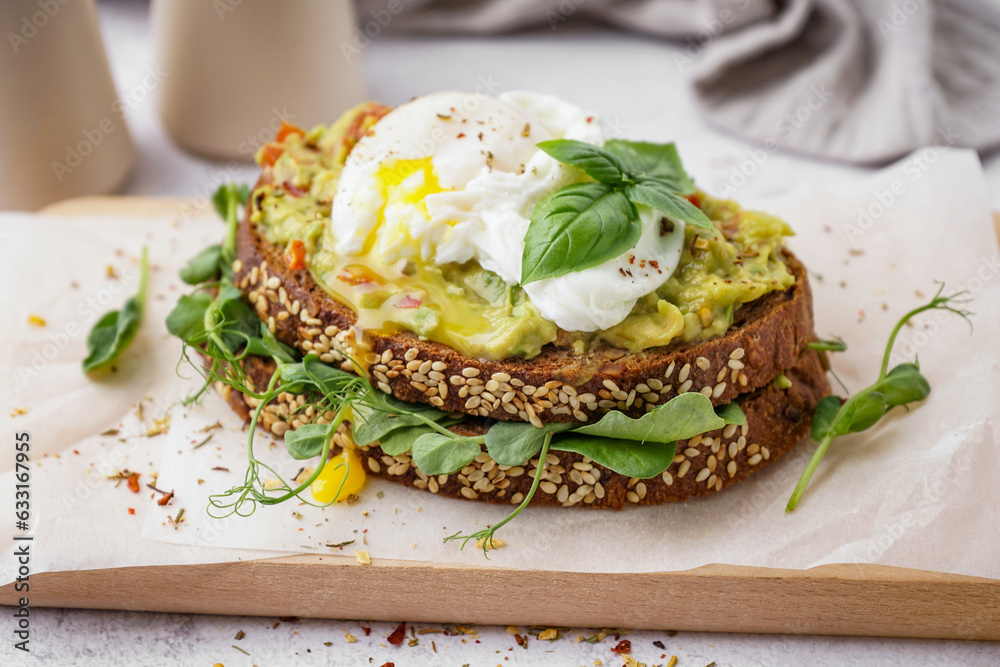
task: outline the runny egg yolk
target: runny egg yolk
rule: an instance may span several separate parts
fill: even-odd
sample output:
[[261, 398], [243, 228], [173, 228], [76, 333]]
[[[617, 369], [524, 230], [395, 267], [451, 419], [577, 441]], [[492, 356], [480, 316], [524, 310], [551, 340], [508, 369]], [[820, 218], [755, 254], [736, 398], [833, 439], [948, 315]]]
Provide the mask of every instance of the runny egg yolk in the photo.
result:
[[446, 191], [439, 182], [430, 157], [420, 159], [388, 161], [380, 165], [375, 175], [380, 191], [382, 205], [378, 212], [378, 221], [365, 241], [363, 254], [368, 254], [377, 243], [384, 249], [392, 249], [392, 255], [416, 257], [420, 254], [421, 240], [414, 239], [410, 225], [412, 212], [416, 213], [430, 224], [430, 220], [425, 201], [426, 196]]
[[326, 504], [339, 500], [343, 500], [356, 493], [364, 486], [366, 478], [359, 455], [353, 449], [345, 448], [337, 455], [330, 458], [315, 480], [310, 484], [310, 490], [314, 500], [319, 503]]

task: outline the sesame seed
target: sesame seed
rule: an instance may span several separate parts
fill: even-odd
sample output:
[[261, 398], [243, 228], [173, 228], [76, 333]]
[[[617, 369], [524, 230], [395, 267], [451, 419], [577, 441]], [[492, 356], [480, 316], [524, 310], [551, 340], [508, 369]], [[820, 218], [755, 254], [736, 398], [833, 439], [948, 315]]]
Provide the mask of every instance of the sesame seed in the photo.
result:
[[492, 380], [487, 381], [485, 385], [487, 391], [496, 392], [499, 388], [499, 382], [495, 380], [491, 379]]
[[734, 458], [738, 452], [738, 447], [736, 441], [729, 442], [728, 453], [730, 458]]
[[511, 497], [510, 504], [520, 504], [523, 500], [524, 496], [523, 493], [518, 492]]
[[738, 425], [736, 424], [729, 424], [724, 428], [723, 433], [723, 437], [730, 438], [734, 435]]
[[474, 500], [478, 498], [478, 494], [471, 488], [463, 486], [460, 491], [461, 495], [469, 499]]
[[706, 357], [700, 356], [695, 359], [696, 366], [702, 370], [708, 370], [711, 364], [709, 360]]
[[706, 486], [707, 488], [711, 488], [715, 486], [718, 481], [719, 481], [717, 475], [712, 474], [708, 479]]
[[759, 453], [750, 457], [747, 461], [749, 465], [756, 465], [760, 463], [762, 459], [762, 457]]
[[664, 379], [669, 379], [671, 376], [674, 370], [675, 366], [675, 362], [671, 362], [664, 374]]
[[546, 494], [553, 494], [557, 492], [558, 488], [554, 483], [548, 481], [544, 481], [539, 484], [539, 488]]
[[769, 449], [765, 446], [766, 447], [761, 447], [761, 452], [765, 460], [769, 460], [770, 454]]
[[725, 390], [727, 386], [727, 382], [721, 382], [716, 385], [712, 391], [712, 396], [716, 398], [721, 396]]
[[713, 394], [713, 387], [710, 385], [706, 385], [698, 392], [710, 398]]
[[707, 466], [710, 471], [715, 472], [718, 463], [717, 459], [714, 455], [710, 455], [707, 460]]
[[664, 471], [661, 476], [662, 480], [667, 486], [671, 486], [673, 483], [673, 479], [672, 475], [668, 472]]
[[701, 469], [698, 473], [695, 479], [696, 482], [702, 482], [706, 480], [711, 475], [711, 471], [707, 467]]
[[640, 499], [645, 499], [647, 492], [647, 485], [643, 482], [638, 482], [635, 487], [635, 491]]
[[745, 436], [741, 436], [737, 439], [736, 443], [738, 448], [738, 450], [742, 451], [745, 448], [746, 444], [746, 440]]
[[730, 354], [730, 359], [738, 360], [744, 358], [745, 350], [742, 348], [738, 348]]
[[750, 444], [747, 448], [747, 455], [752, 456], [759, 452], [760, 448], [758, 444]]
[[429, 400], [430, 404], [431, 404], [437, 407], [442, 407], [444, 404], [444, 400], [440, 397], [436, 396], [432, 396]]
[[578, 421], [583, 422], [587, 422], [588, 418], [587, 414], [577, 408], [576, 410], [573, 410], [573, 415]]
[[404, 355], [404, 360], [408, 362], [412, 361], [416, 359], [419, 353], [418, 348], [408, 348]]
[[425, 376], [430, 372], [432, 367], [432, 363], [430, 360], [426, 360], [421, 364], [417, 370], [421, 374]]
[[633, 491], [628, 491], [626, 495], [627, 500], [632, 503], [639, 503], [640, 499], [637, 493]]
[[564, 484], [558, 489], [556, 497], [559, 502], [563, 503], [567, 501], [569, 494], [568, 485]]
[[602, 383], [605, 388], [612, 392], [620, 392], [619, 386], [613, 381], [609, 379], [605, 379]]
[[736, 462], [731, 460], [727, 466], [727, 472], [730, 478], [733, 478], [736, 474], [737, 470], [737, 466]]
[[382, 391], [385, 393], [390, 394], [393, 392], [389, 384], [383, 382], [379, 382], [377, 386]]
[[462, 375], [467, 378], [474, 378], [479, 377], [480, 373], [479, 369], [472, 367], [467, 367], [462, 370]]
[[378, 460], [373, 457], [367, 458], [367, 464], [371, 471], [377, 474], [381, 471], [381, 466]]
[[467, 384], [465, 378], [460, 376], [451, 376], [448, 381], [453, 385], [458, 386]]
[[602, 499], [605, 497], [605, 490], [602, 484], [596, 483], [594, 486], [594, 492], [597, 498]]

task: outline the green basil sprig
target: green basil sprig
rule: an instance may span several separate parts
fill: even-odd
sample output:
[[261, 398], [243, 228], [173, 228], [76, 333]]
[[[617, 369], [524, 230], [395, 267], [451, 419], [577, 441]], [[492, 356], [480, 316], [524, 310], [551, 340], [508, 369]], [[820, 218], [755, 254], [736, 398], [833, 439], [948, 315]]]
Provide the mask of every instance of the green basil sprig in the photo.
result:
[[671, 219], [705, 229], [713, 229], [712, 224], [705, 214], [683, 197], [694, 192], [694, 185], [684, 170], [674, 145], [608, 140], [602, 148], [585, 142], [561, 139], [539, 143], [538, 147], [559, 161], [580, 169], [596, 181], [565, 186], [538, 204], [532, 212], [522, 257], [521, 285], [599, 265], [624, 253], [638, 242], [642, 231], [635, 204], [647, 205], [658, 210]]
[[82, 361], [83, 371], [86, 373], [110, 367], [133, 340], [140, 326], [144, 312], [148, 282], [148, 250], [144, 247], [142, 251], [140, 266], [140, 282], [137, 294], [126, 301], [121, 310], [108, 312], [95, 324], [88, 336], [88, 356]]
[[[831, 395], [822, 399], [814, 412], [810, 437], [819, 445], [806, 467], [787, 504], [786, 511], [793, 511], [800, 501], [816, 469], [834, 439], [840, 436], [867, 430], [880, 421], [883, 416], [895, 407], [904, 407], [927, 398], [931, 390], [929, 383], [920, 372], [918, 363], [902, 363], [889, 370], [889, 362], [894, 343], [901, 328], [915, 316], [930, 310], [945, 310], [956, 314], [967, 320], [972, 313], [954, 305], [969, 302], [969, 295], [966, 291], [942, 297], [943, 284], [931, 301], [906, 313], [896, 324], [889, 337], [878, 376], [872, 384], [848, 398]], [[843, 341], [819, 341], [813, 349], [847, 349]]]

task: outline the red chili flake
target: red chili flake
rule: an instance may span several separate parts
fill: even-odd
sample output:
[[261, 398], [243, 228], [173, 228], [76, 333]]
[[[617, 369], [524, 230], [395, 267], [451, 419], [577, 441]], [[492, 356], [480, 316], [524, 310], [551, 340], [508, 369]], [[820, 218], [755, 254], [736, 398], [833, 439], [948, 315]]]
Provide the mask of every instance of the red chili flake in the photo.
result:
[[408, 309], [417, 308], [421, 306], [421, 301], [409, 295], [405, 295], [400, 301], [395, 304], [395, 307], [401, 309]]
[[629, 654], [631, 651], [631, 645], [630, 641], [626, 639], [627, 640], [621, 640], [615, 647], [611, 649], [612, 652], [620, 654]]
[[171, 492], [165, 494], [156, 502], [160, 506], [166, 506], [173, 497], [175, 492], [171, 491]]
[[461, 132], [457, 134], [456, 138], [461, 139], [459, 138], [463, 138], [466, 136], [464, 132]]
[[380, 667], [395, 667], [394, 663], [392, 662], [386, 662]]
[[635, 256], [634, 255], [630, 255], [629, 259], [629, 263], [630, 265], [634, 264], [635, 260]]
[[134, 515], [135, 513], [135, 509], [133, 508], [127, 508], [129, 516], [130, 515]]
[[74, 449], [73, 452], [74, 454], [79, 455], [79, 451], [76, 449]]
[[400, 645], [405, 638], [405, 633], [406, 623], [402, 622], [387, 638], [388, 642], [393, 645]]
[[371, 632], [371, 627], [369, 626], [361, 626], [362, 631], [364, 632], [365, 636], [369, 636]]
[[651, 267], [655, 269], [659, 269], [659, 266], [658, 261], [654, 260], [649, 260], [649, 263]]
[[695, 194], [687, 195], [685, 198], [691, 203], [695, 206], [700, 208], [700, 199], [697, 193], [693, 193]]
[[127, 487], [134, 493], [139, 493], [139, 474], [135, 473], [127, 478]]
[[589, 116], [586, 118], [586, 122], [589, 123], [593, 122], [594, 118], [593, 116]]

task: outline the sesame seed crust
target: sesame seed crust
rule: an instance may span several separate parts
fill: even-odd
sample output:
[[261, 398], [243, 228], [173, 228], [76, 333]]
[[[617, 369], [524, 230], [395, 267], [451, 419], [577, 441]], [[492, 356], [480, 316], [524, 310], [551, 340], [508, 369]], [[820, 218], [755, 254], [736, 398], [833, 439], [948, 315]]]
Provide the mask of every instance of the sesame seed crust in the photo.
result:
[[804, 266], [787, 250], [783, 254], [796, 283], [785, 291], [770, 293], [737, 309], [733, 326], [725, 336], [705, 342], [676, 344], [635, 353], [603, 346], [581, 356], [550, 344], [534, 359], [509, 358], [497, 361], [467, 357], [450, 347], [406, 333], [388, 335], [369, 332], [370, 349], [357, 348], [352, 332], [357, 317], [349, 306], [337, 301], [315, 283], [308, 270], [289, 270], [281, 249], [259, 235], [254, 224], [244, 219], [238, 231], [234, 281], [278, 340], [346, 370], [354, 370], [348, 356], [365, 365], [372, 385], [405, 401], [427, 403], [445, 410], [501, 420], [534, 422], [592, 422], [611, 409], [637, 417], [683, 392], [698, 390], [719, 406], [768, 384], [777, 374], [794, 365], [805, 345], [814, 339], [811, 294]]
[[[531, 504], [620, 509], [629, 504], [649, 505], [680, 501], [721, 491], [781, 457], [809, 434], [814, 407], [830, 390], [819, 353], [806, 349], [794, 365], [783, 372], [793, 383], [785, 390], [772, 383], [736, 399], [748, 418], [744, 426], [729, 426], [678, 443], [673, 463], [664, 473], [652, 479], [640, 480], [615, 473], [578, 454], [550, 451], [545, 476]], [[408, 454], [389, 456], [375, 445], [359, 449], [369, 474], [448, 497], [502, 504], [517, 504], [528, 491], [539, 463], [537, 457], [523, 466], [499, 466], [484, 450], [470, 466], [450, 475], [428, 476], [415, 468]], [[317, 415], [310, 409], [296, 412], [306, 399], [283, 393], [262, 411], [262, 428], [277, 436], [310, 421], [328, 422], [334, 415]], [[223, 386], [217, 387], [236, 412], [247, 422], [256, 400]], [[262, 390], [274, 369], [273, 363], [253, 356], [244, 364], [248, 374]], [[480, 435], [491, 425], [491, 420], [472, 418], [452, 429], [463, 435]], [[335, 447], [353, 446], [347, 425], [336, 434]]]

